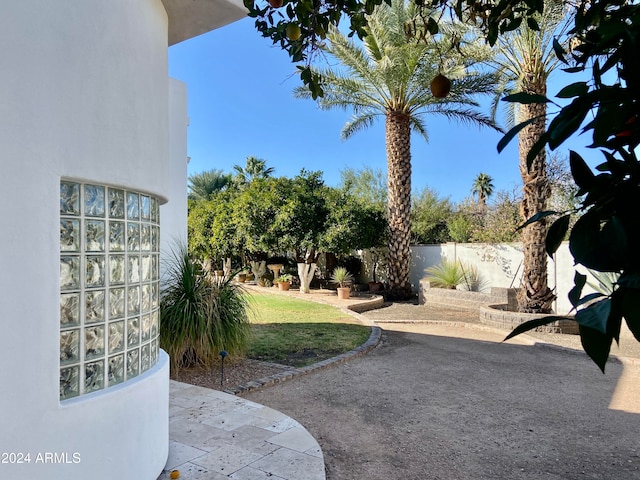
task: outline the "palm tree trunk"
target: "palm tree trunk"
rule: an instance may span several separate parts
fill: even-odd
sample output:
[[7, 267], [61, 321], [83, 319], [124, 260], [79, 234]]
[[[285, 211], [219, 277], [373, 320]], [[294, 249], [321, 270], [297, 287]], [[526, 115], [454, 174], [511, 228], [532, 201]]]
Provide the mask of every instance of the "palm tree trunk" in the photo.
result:
[[411, 198], [411, 163], [410, 140], [410, 127], [409, 116], [401, 112], [387, 111], [386, 116], [386, 143], [388, 170], [388, 215], [389, 227], [388, 258], [388, 278], [392, 296], [396, 298], [407, 297], [411, 295], [411, 287], [409, 282], [410, 252], [410, 220]]
[[[531, 166], [527, 168], [526, 157], [532, 146], [544, 133], [546, 129], [546, 104], [521, 104], [522, 121], [537, 117], [536, 121], [522, 130], [519, 137], [520, 171], [523, 182], [523, 197], [521, 207], [522, 219], [526, 220], [538, 213], [546, 210], [547, 202], [551, 192], [546, 171], [546, 154], [544, 150], [535, 158]], [[555, 296], [548, 286], [547, 277], [547, 255], [545, 249], [545, 240], [548, 229], [548, 223], [544, 219], [526, 226], [523, 232], [524, 267], [521, 288], [518, 294], [518, 308], [520, 312], [539, 313], [550, 313], [553, 300]], [[544, 80], [538, 80], [524, 79], [522, 91], [537, 94], [546, 95], [546, 84]]]

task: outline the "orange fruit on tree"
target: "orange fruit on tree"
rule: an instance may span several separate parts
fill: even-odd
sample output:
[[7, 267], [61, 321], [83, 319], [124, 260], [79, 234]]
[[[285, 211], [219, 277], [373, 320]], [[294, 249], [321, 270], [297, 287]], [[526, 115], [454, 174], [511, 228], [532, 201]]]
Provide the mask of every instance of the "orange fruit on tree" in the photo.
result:
[[298, 40], [299, 39], [301, 35], [301, 31], [300, 26], [294, 23], [289, 23], [286, 27], [286, 35], [289, 40], [294, 41]]
[[268, 0], [268, 2], [272, 8], [279, 8], [283, 6], [283, 0]]
[[449, 94], [451, 87], [451, 81], [441, 73], [434, 77], [430, 84], [430, 88], [432, 93], [435, 98], [445, 98]]

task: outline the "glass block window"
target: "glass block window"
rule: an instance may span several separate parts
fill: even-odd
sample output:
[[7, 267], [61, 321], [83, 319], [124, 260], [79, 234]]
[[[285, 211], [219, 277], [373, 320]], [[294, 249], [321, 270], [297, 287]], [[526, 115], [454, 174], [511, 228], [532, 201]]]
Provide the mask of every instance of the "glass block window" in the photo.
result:
[[108, 186], [62, 180], [60, 184], [60, 399], [64, 400], [107, 388], [124, 382], [139, 375], [155, 365], [158, 357], [159, 281], [159, 204], [156, 198], [143, 193]]

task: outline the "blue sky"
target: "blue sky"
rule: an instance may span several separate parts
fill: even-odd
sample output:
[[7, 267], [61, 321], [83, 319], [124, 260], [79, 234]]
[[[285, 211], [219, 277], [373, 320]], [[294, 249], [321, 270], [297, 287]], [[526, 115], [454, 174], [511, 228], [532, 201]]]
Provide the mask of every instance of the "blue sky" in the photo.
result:
[[[276, 176], [294, 176], [302, 169], [322, 171], [326, 184], [337, 186], [340, 180], [340, 171], [347, 167], [360, 169], [366, 166], [386, 172], [384, 118], [371, 128], [360, 132], [345, 142], [340, 139], [340, 131], [352, 113], [340, 111], [321, 111], [313, 101], [295, 99], [291, 91], [301, 83], [287, 54], [255, 31], [253, 19], [247, 18], [169, 48], [169, 76], [187, 83], [190, 124], [188, 134], [189, 175], [216, 168], [231, 173], [234, 164], [244, 166], [246, 157], [253, 156], [266, 160], [267, 166], [274, 167]], [[483, 172], [492, 176], [496, 190], [513, 190], [521, 185], [518, 167], [517, 141], [513, 141], [500, 155], [495, 148], [502, 135], [492, 130], [449, 122], [443, 116], [425, 117], [430, 140], [427, 144], [422, 137], [412, 135], [412, 186], [415, 193], [427, 186], [456, 202], [469, 196], [474, 177]], [[584, 155], [588, 138], [582, 137], [569, 144]], [[551, 96], [560, 89], [552, 78], [549, 89]]]

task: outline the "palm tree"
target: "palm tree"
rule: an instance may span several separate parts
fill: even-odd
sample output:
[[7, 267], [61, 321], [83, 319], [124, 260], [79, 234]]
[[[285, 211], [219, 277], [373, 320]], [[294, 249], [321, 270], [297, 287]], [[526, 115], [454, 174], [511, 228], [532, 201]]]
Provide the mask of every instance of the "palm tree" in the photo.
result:
[[[418, 31], [425, 31], [423, 20], [425, 11], [419, 12], [413, 2], [394, 0], [390, 6], [384, 4], [376, 8], [369, 19], [366, 36], [361, 44], [347, 38], [335, 29], [330, 30], [324, 50], [340, 62], [341, 68], [324, 67], [312, 70], [321, 75], [325, 95], [318, 100], [320, 108], [353, 110], [353, 116], [342, 130], [343, 140], [372, 125], [378, 117], [385, 117], [388, 178], [388, 192], [387, 211], [389, 224], [388, 263], [391, 294], [400, 297], [409, 295], [411, 179], [411, 158], [410, 143], [412, 130], [427, 138], [424, 115], [440, 115], [450, 120], [495, 127], [493, 120], [475, 110], [478, 105], [474, 99], [475, 94], [493, 94], [495, 89], [493, 75], [476, 73], [467, 69], [477, 61], [486, 59], [489, 53], [482, 42], [456, 42], [462, 38], [461, 26], [441, 23], [442, 34], [425, 42], [420, 35], [409, 35], [404, 27], [414, 25]], [[442, 73], [452, 80], [451, 90], [447, 98], [435, 98], [429, 88], [430, 82], [438, 73]], [[310, 90], [300, 87], [295, 92], [298, 98], [311, 98]]]
[[480, 173], [475, 179], [472, 188], [472, 194], [477, 195], [478, 203], [483, 211], [486, 209], [486, 202], [487, 198], [493, 194], [494, 187], [492, 178], [488, 174], [484, 173]]
[[[565, 11], [563, 3], [557, 0], [545, 0], [544, 14], [536, 19], [540, 30], [532, 30], [528, 24], [523, 24], [511, 34], [500, 36], [497, 45], [499, 54], [493, 61], [501, 80], [501, 85], [493, 105], [497, 105], [497, 98], [503, 93], [522, 92], [546, 96], [548, 77], [558, 64], [558, 60], [553, 49], [553, 39], [560, 29], [565, 17]], [[525, 221], [540, 212], [545, 211], [551, 191], [546, 170], [546, 153], [543, 149], [528, 167], [527, 162], [527, 155], [531, 148], [546, 131], [546, 103], [534, 103], [530, 104], [512, 104], [518, 109], [509, 111], [512, 122], [533, 121], [519, 133], [519, 145], [520, 171], [523, 182], [523, 193], [521, 207], [521, 216]], [[548, 225], [544, 219], [524, 227], [523, 236], [523, 245], [524, 253], [522, 287], [518, 296], [519, 310], [523, 312], [549, 313], [555, 296], [548, 286], [547, 277], [547, 261], [545, 249], [545, 240], [548, 229]]]
[[189, 183], [189, 198], [195, 200], [205, 200], [210, 198], [211, 194], [222, 190], [230, 184], [231, 180], [231, 175], [222, 173], [222, 170], [212, 169], [212, 170], [190, 175], [188, 179]]
[[268, 178], [274, 171], [273, 167], [266, 168], [266, 160], [260, 159], [252, 156], [246, 157], [246, 164], [244, 168], [235, 164], [233, 168], [236, 172], [234, 179], [235, 184], [240, 187], [251, 183], [254, 179], [261, 178]]

